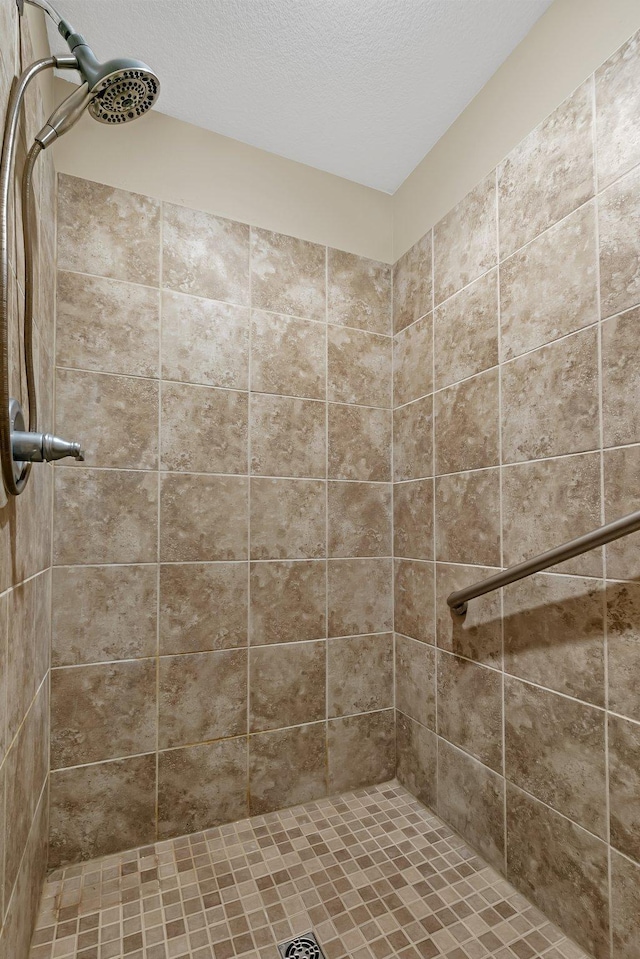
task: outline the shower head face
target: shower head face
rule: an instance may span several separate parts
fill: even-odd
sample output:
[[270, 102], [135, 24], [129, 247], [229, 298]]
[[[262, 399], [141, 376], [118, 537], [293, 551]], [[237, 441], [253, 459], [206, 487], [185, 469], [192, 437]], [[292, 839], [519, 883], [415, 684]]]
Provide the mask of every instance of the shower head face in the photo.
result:
[[160, 86], [158, 78], [145, 64], [139, 61], [122, 59], [109, 61], [102, 65], [98, 75], [90, 86], [93, 97], [88, 107], [93, 118], [105, 124], [116, 125], [134, 120], [143, 115], [151, 109], [159, 96]]

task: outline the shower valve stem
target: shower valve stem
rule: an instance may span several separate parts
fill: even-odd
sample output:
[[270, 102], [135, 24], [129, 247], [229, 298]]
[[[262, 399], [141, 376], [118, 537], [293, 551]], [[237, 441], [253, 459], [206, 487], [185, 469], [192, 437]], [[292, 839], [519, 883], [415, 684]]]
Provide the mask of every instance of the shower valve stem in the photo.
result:
[[13, 459], [17, 462], [48, 462], [68, 457], [72, 457], [80, 461], [84, 461], [84, 453], [80, 443], [66, 441], [49, 433], [45, 433], [21, 431], [15, 431], [11, 433]]
[[17, 480], [21, 474], [26, 464], [38, 462], [49, 462], [67, 457], [72, 457], [80, 461], [84, 461], [84, 452], [80, 443], [66, 441], [52, 434], [26, 430], [24, 414], [19, 403], [15, 398], [11, 398], [9, 406], [10, 418], [10, 437], [14, 474]]

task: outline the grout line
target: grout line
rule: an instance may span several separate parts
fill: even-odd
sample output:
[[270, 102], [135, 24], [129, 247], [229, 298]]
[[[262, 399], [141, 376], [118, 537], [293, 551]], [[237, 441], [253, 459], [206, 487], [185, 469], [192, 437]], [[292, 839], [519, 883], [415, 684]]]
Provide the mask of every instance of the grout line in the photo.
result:
[[[213, 739], [192, 741], [178, 745], [159, 748], [159, 754], [175, 753], [187, 749], [191, 749], [214, 743], [231, 742], [236, 742], [258, 736], [271, 735], [290, 730], [312, 727], [327, 726], [327, 720], [323, 718], [292, 725], [287, 725], [255, 730], [233, 736], [215, 738]], [[154, 749], [146, 752], [124, 754], [119, 756], [95, 760], [90, 762], [56, 768], [51, 770], [52, 775], [60, 774], [69, 770], [82, 769], [116, 763], [133, 759], [156, 755]], [[393, 707], [389, 706], [358, 713], [349, 713], [342, 715], [329, 717], [331, 722], [341, 721], [357, 716], [367, 716], [385, 713], [393, 713]]]
[[[158, 296], [158, 405], [158, 445], [156, 465], [157, 479], [157, 524], [156, 547], [156, 681], [155, 686], [156, 704], [155, 714], [156, 724], [155, 770], [154, 835], [158, 841], [159, 819], [159, 771], [160, 733], [160, 652], [161, 606], [160, 592], [161, 588], [160, 574], [161, 538], [162, 521], [161, 500], [162, 495], [161, 468], [163, 456], [162, 405], [163, 386], [162, 373], [163, 345], [162, 341], [163, 313], [162, 296]], [[162, 289], [164, 263], [164, 204], [160, 204], [159, 285]]]
[[[95, 660], [77, 663], [62, 663], [52, 667], [51, 672], [58, 672], [105, 666], [110, 667], [134, 663], [154, 661], [158, 658], [164, 660], [209, 655], [222, 655], [226, 653], [238, 652], [246, 649], [253, 650], [265, 650], [277, 648], [288, 648], [325, 642], [340, 642], [355, 639], [377, 637], [387, 637], [393, 631], [389, 629], [382, 631], [377, 631], [358, 634], [349, 634], [329, 636], [318, 636], [307, 639], [299, 639], [282, 642], [244, 643], [234, 646], [183, 651], [168, 653], [160, 653], [158, 657], [154, 654], [135, 656], [105, 660]], [[416, 642], [423, 642], [410, 637], [404, 637]]]
[[[602, 558], [603, 582], [602, 601], [604, 670], [603, 674], [605, 715], [604, 726], [605, 802], [607, 857], [607, 877], [609, 944], [610, 955], [614, 956], [611, 824], [610, 762], [609, 751], [609, 690], [608, 667], [608, 618], [606, 584], [607, 578], [607, 547], [600, 547], [600, 554]], [[600, 446], [600, 516], [602, 525], [606, 522], [605, 509], [604, 424], [603, 353], [603, 331], [600, 256], [600, 236], [599, 203], [596, 201], [595, 232], [597, 301], [600, 317], [597, 342], [598, 358], [598, 423]], [[595, 188], [598, 195], [598, 159], [597, 114], [595, 73], [591, 80], [592, 106], [592, 134]]]
[[[500, 567], [504, 569], [504, 525], [503, 502], [503, 428], [502, 383], [503, 361], [502, 326], [502, 307], [501, 286], [499, 193], [498, 172], [496, 167], [495, 178], [495, 206], [497, 263], [496, 269], [497, 297], [497, 337], [498, 359], [498, 452], [499, 474], [499, 533]], [[506, 743], [505, 654], [504, 603], [504, 589], [499, 589], [500, 617], [501, 707], [501, 747], [503, 818], [503, 870], [505, 877], [508, 873], [507, 798]]]
[[[589, 449], [557, 454], [550, 456], [504, 463], [496, 463], [490, 466], [474, 467], [462, 470], [436, 474], [437, 478], [460, 476], [476, 473], [485, 473], [501, 469], [510, 469], [526, 467], [533, 464], [542, 464], [567, 459], [572, 457], [600, 455], [600, 446]], [[628, 449], [640, 447], [640, 443], [633, 443], [618, 447], [607, 447], [606, 452], [622, 449]], [[397, 481], [399, 483], [409, 483], [418, 481], [413, 477]], [[66, 467], [72, 469], [74, 467]]]
[[[436, 781], [435, 800], [436, 810], [440, 809], [440, 751], [438, 747], [439, 711], [440, 707], [439, 698], [439, 658], [437, 648], [437, 570], [435, 561], [437, 546], [436, 482], [437, 442], [436, 427], [435, 403], [432, 397], [431, 433], [432, 453], [432, 461], [431, 466], [432, 520], [431, 544], [433, 560], [433, 620], [432, 625], [435, 650], [434, 657], [434, 720], [436, 740]], [[432, 394], [435, 389], [436, 375], [435, 362], [435, 231], [432, 227], [431, 234], [431, 286], [432, 290], [431, 337], [431, 377]]]
[[[267, 559], [249, 559], [250, 564], [303, 564], [327, 562], [334, 563], [356, 560], [385, 560], [404, 559], [416, 563], [433, 563], [437, 565], [472, 570], [477, 569], [480, 578], [485, 570], [499, 572], [501, 567], [475, 563], [459, 563], [455, 561], [426, 559], [422, 557], [387, 555], [389, 556], [349, 557], [310, 558], [298, 557]], [[151, 567], [156, 565], [154, 561], [127, 563], [101, 563], [55, 564], [53, 569], [74, 570], [113, 568], [127, 568]], [[161, 566], [171, 567], [184, 566], [237, 566], [247, 562], [247, 558], [236, 560], [203, 560], [161, 561]], [[602, 582], [602, 576], [579, 573], [568, 573], [550, 568], [535, 575], [570, 579], [583, 580], [587, 583]], [[634, 587], [639, 585], [637, 579], [624, 579], [609, 577], [606, 581], [607, 586], [614, 585], [627, 585]], [[0, 595], [0, 599], [22, 585], [21, 583], [14, 587], [9, 587]], [[44, 572], [40, 571], [23, 581], [27, 582]]]
[[328, 401], [322, 397], [265, 390], [245, 389], [170, 378], [145, 376], [127, 373], [119, 373], [107, 371], [98, 371], [80, 367], [64, 366], [55, 366], [56, 373], [80, 373], [87, 376], [134, 380], [146, 383], [156, 383], [160, 381], [168, 385], [227, 394], [231, 393], [266, 398], [288, 400], [295, 400], [309, 404], [324, 404], [328, 402], [333, 406], [373, 410], [389, 412], [389, 406], [340, 401], [334, 400]]
[[[291, 314], [252, 306], [252, 277], [249, 273], [249, 303], [242, 303], [218, 299], [163, 286], [161, 279], [159, 286], [143, 284], [121, 278], [112, 277], [75, 270], [59, 268], [56, 272], [102, 281], [108, 284], [118, 284], [152, 291], [160, 296], [161, 301], [163, 293], [203, 301], [225, 307], [231, 307], [238, 310], [244, 310], [282, 318], [286, 320], [334, 327], [338, 329], [347, 329], [373, 337], [393, 338], [393, 333], [384, 333], [352, 325], [342, 322], [332, 322], [328, 317], [328, 312], [325, 308], [325, 318], [320, 320], [313, 317]], [[249, 255], [250, 261], [252, 252], [250, 247]], [[256, 228], [250, 226], [250, 232]]]
[[[247, 618], [246, 690], [246, 716], [245, 725], [247, 736], [245, 756], [246, 768], [246, 789], [247, 811], [251, 813], [251, 785], [250, 764], [251, 756], [249, 734], [251, 727], [251, 657], [249, 650], [252, 645], [252, 629], [253, 619], [252, 615], [251, 552], [251, 491], [252, 483], [248, 480], [247, 487]], [[253, 387], [252, 357], [253, 349], [253, 250], [254, 228], [249, 225], [249, 303], [250, 307], [248, 337], [248, 370], [247, 375], [248, 397], [247, 462], [247, 470], [249, 477], [252, 472], [252, 446], [251, 442], [253, 429], [252, 418], [254, 396]]]
[[[329, 572], [328, 561], [330, 545], [329, 504], [329, 382], [329, 330], [328, 326], [329, 314], [328, 298], [329, 284], [328, 250], [325, 246], [325, 321], [326, 325], [324, 361], [325, 371], [325, 463], [325, 560], [324, 564], [325, 574], [325, 637], [329, 635]], [[325, 645], [325, 738], [324, 768], [325, 788], [329, 792], [330, 770], [329, 713], [330, 693], [329, 672], [330, 668], [329, 653], [329, 643], [327, 638]]]
[[[392, 637], [391, 644], [392, 666], [392, 691], [394, 734], [394, 773], [397, 777], [398, 769], [397, 697], [397, 658], [396, 623], [395, 557], [396, 551], [395, 528], [396, 528], [395, 511], [396, 500], [395, 493], [395, 408], [396, 386], [397, 338], [394, 334], [392, 338], [391, 376], [391, 447], [390, 451], [391, 493], [391, 551], [392, 555], [391, 570], [391, 609]], [[390, 289], [389, 304], [390, 326], [393, 334], [394, 328], [394, 290], [395, 286], [394, 269], [390, 270]]]
[[[500, 367], [508, 367], [545, 350], [552, 350], [559, 344], [565, 341], [582, 335], [591, 330], [597, 330], [600, 323], [599, 317], [583, 326], [538, 345], [528, 350], [506, 359], [502, 359], [495, 365], [489, 366], [437, 388], [434, 380], [434, 389], [400, 405], [395, 409], [401, 409], [418, 403], [429, 396], [451, 391], [474, 380], [484, 376], [493, 371], [498, 371]], [[625, 310], [606, 319], [612, 319], [629, 311]], [[631, 307], [631, 311], [638, 307]], [[494, 269], [498, 272], [498, 266]]]
[[[325, 476], [256, 474], [212, 472], [160, 469], [161, 476], [188, 477], [202, 477], [236, 479], [256, 481], [267, 481], [278, 480], [300, 482], [325, 482]], [[104, 473], [129, 473], [139, 475], [156, 474], [157, 469], [121, 467], [87, 466], [74, 466], [58, 465], [54, 468], [59, 471], [70, 471], [81, 475], [88, 470]], [[391, 486], [391, 479], [375, 479], [371, 480], [355, 479], [342, 476], [330, 477], [329, 482], [387, 486]], [[391, 412], [386, 409], [382, 412]]]

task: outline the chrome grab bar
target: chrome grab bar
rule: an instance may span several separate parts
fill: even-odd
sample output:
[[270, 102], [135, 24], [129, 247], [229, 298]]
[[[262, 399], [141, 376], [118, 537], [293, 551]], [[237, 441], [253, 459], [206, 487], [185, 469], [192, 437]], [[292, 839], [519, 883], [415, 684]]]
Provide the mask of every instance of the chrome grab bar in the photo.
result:
[[491, 576], [473, 585], [451, 593], [447, 598], [447, 603], [454, 613], [461, 616], [466, 612], [468, 601], [517, 581], [556, 564], [606, 544], [640, 529], [640, 511], [636, 511], [565, 543]]

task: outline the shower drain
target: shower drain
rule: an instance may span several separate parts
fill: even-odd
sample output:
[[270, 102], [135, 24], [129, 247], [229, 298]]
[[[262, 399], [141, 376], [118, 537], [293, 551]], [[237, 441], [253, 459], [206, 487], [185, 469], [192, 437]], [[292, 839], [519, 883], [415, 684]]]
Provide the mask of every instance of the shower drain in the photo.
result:
[[325, 959], [324, 953], [316, 939], [314, 932], [310, 931], [302, 935], [298, 936], [278, 945], [278, 948], [282, 959]]

